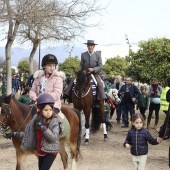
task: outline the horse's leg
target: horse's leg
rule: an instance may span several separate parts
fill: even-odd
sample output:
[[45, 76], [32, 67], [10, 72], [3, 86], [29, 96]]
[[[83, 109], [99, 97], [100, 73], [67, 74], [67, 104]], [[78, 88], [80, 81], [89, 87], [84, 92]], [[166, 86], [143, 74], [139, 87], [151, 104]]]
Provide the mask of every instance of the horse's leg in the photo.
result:
[[105, 121], [106, 123], [105, 118], [104, 105], [104, 100], [101, 100], [100, 103], [101, 119], [102, 123], [103, 130], [104, 138], [105, 142], [106, 141], [108, 137], [107, 134], [106, 126]]
[[66, 169], [68, 166], [68, 156], [65, 150], [65, 139], [67, 138], [63, 137], [65, 138], [60, 138], [60, 151], [61, 161], [62, 159], [64, 169]]
[[78, 156], [77, 144], [78, 136], [75, 137], [74, 140], [70, 140], [70, 136], [67, 137], [67, 142], [70, 148], [72, 160], [72, 163], [71, 170], [76, 170], [76, 160]]
[[91, 108], [87, 108], [89, 109], [83, 110], [84, 111], [85, 119], [85, 127], [86, 131], [85, 135], [85, 139], [84, 143], [87, 144], [89, 143], [89, 126], [90, 128], [89, 121]]
[[24, 152], [19, 149], [16, 149], [16, 153], [17, 161], [16, 170], [22, 170], [22, 169], [23, 165], [22, 167], [24, 153], [22, 153]]

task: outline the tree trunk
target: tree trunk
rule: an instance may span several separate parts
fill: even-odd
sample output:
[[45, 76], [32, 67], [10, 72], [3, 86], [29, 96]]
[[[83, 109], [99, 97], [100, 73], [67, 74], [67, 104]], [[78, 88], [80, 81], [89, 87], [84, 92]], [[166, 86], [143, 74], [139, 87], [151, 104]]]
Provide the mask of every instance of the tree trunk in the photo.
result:
[[30, 75], [33, 74], [33, 69], [34, 71], [33, 66], [33, 59], [34, 57], [39, 44], [40, 43], [34, 43], [33, 46], [32, 50], [29, 57], [29, 73]]
[[8, 39], [8, 41], [5, 48], [6, 60], [6, 67], [7, 75], [6, 73], [7, 79], [7, 95], [10, 95], [12, 92], [12, 86], [11, 71], [11, 51], [12, 41], [9, 41]]

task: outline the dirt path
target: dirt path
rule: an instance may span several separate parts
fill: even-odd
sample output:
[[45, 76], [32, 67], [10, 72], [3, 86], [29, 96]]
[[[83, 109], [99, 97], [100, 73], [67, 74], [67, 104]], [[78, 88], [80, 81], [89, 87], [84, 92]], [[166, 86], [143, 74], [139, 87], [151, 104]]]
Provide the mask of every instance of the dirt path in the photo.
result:
[[[81, 148], [81, 152], [82, 156], [77, 163], [77, 170], [132, 170], [132, 164], [130, 152], [129, 150], [124, 148], [123, 145], [124, 140], [125, 140], [128, 129], [120, 129], [121, 124], [117, 124], [115, 120], [115, 114], [112, 121], [113, 123], [113, 130], [107, 134], [109, 138], [107, 142], [103, 141], [102, 129], [96, 134], [90, 136], [90, 142], [88, 146], [85, 146], [82, 139]], [[159, 145], [154, 146], [149, 144], [149, 152], [147, 161], [146, 170], [168, 170], [168, 154], [169, 140], [163, 142]], [[10, 140], [0, 138], [0, 170], [15, 170], [16, 161], [15, 150]], [[27, 158], [27, 163], [26, 161], [27, 166], [26, 170], [38, 170], [37, 165], [37, 158], [32, 155]], [[62, 163], [59, 155], [58, 155], [51, 169], [52, 170], [63, 170]], [[154, 129], [150, 129], [152, 135], [156, 137], [156, 133]], [[69, 157], [69, 170], [71, 166], [71, 161], [69, 153], [68, 148], [67, 149]], [[161, 113], [161, 117], [163, 120], [164, 115]]]

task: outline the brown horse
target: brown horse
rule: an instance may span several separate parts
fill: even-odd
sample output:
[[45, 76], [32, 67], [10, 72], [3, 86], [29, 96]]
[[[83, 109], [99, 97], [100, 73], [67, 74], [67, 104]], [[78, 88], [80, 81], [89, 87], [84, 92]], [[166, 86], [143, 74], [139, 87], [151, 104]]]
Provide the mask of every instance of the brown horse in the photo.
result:
[[[0, 99], [0, 122], [1, 130], [2, 128], [4, 132], [7, 127], [10, 127], [12, 131], [17, 131], [15, 132], [24, 131], [26, 126], [36, 112], [36, 109], [34, 113], [34, 111], [33, 106], [26, 105], [19, 102], [14, 98], [11, 95], [7, 96], [1, 96]], [[68, 166], [68, 156], [65, 150], [65, 141], [67, 142], [70, 148], [72, 159], [72, 170], [77, 168], [76, 167], [76, 161], [80, 152], [81, 130], [81, 124], [80, 115], [78, 111], [76, 109], [74, 110], [71, 109], [66, 107], [62, 107], [61, 110], [68, 120], [70, 124], [70, 132], [66, 137], [60, 138], [60, 153], [64, 168], [65, 170]], [[17, 161], [16, 170], [20, 170], [24, 168], [24, 157], [29, 154], [35, 154], [37, 155], [36, 151], [21, 150], [20, 146], [22, 141], [22, 139], [16, 138], [15, 137], [11, 139], [16, 150]]]
[[91, 132], [95, 133], [98, 129], [99, 130], [101, 124], [101, 122], [103, 126], [104, 140], [108, 139], [107, 134], [105, 122], [104, 103], [104, 99], [102, 100], [100, 100], [99, 107], [94, 107], [94, 102], [91, 84], [90, 80], [91, 80], [90, 74], [85, 71], [79, 70], [80, 71], [75, 72], [77, 76], [76, 80], [76, 84], [74, 88], [74, 92], [72, 94], [72, 99], [74, 107], [75, 108], [79, 110], [83, 110], [85, 117], [85, 127], [86, 131], [85, 138], [85, 143], [88, 144], [89, 140], [89, 126], [90, 128], [89, 122], [91, 110], [92, 110], [91, 129], [90, 127]]

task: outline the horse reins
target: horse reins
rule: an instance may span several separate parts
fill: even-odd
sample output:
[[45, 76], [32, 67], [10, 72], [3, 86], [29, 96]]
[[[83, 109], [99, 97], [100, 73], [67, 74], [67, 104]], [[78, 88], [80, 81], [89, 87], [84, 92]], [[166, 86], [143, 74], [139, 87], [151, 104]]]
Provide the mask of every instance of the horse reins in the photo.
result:
[[[7, 129], [5, 129], [6, 122], [9, 114], [12, 114], [12, 110], [10, 106], [10, 104], [7, 104], [3, 103], [3, 104], [8, 106], [8, 109], [6, 113], [5, 111], [5, 118], [4, 122], [2, 122], [0, 121], [3, 131], [4, 134], [9, 128]], [[33, 108], [34, 104], [33, 103], [29, 112], [21, 125], [16, 132], [19, 132], [22, 127], [28, 118]]]

